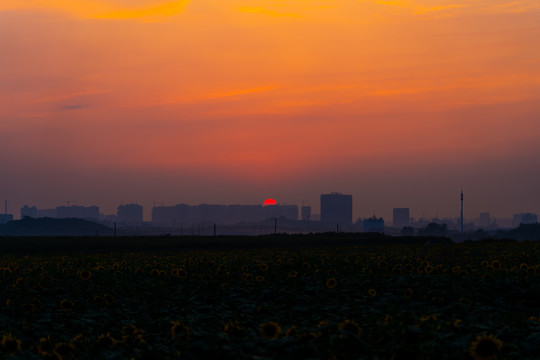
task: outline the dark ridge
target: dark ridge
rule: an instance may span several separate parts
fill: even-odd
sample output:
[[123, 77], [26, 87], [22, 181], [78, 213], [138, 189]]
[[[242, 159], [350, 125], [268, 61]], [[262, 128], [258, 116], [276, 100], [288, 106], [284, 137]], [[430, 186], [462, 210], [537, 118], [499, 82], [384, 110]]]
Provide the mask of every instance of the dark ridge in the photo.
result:
[[83, 219], [75, 218], [56, 219], [52, 218], [34, 218], [26, 217], [20, 220], [11, 221], [0, 226], [0, 235], [5, 236], [96, 236], [113, 235], [113, 230], [107, 226]]

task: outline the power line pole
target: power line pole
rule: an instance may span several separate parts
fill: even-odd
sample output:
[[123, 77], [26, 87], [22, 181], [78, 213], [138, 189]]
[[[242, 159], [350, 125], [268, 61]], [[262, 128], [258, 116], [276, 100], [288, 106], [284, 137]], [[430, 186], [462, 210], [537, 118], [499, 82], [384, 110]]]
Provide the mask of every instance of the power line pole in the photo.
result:
[[461, 229], [461, 233], [463, 233], [463, 225], [464, 221], [463, 214], [463, 188], [461, 188], [461, 217], [460, 221]]

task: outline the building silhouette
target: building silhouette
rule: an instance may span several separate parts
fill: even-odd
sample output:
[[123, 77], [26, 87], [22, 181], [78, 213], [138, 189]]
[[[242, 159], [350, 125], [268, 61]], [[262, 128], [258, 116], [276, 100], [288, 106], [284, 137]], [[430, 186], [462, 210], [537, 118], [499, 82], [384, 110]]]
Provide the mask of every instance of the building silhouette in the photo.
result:
[[366, 218], [362, 221], [363, 229], [366, 232], [384, 232], [385, 227], [383, 218], [377, 218], [375, 215], [370, 218]]
[[311, 217], [311, 206], [302, 206], [301, 209], [301, 217], [302, 221], [310, 221]]
[[335, 192], [328, 194], [320, 194], [321, 221], [324, 223], [340, 224], [347, 225], [352, 224], [352, 195], [347, 195]]
[[192, 224], [199, 224], [204, 223], [219, 224], [257, 223], [270, 218], [285, 218], [291, 220], [298, 220], [298, 207], [295, 205], [279, 205], [281, 204], [263, 206], [261, 205], [231, 205], [209, 204], [190, 205], [184, 204], [179, 204], [174, 206], [155, 206], [152, 210], [152, 223], [158, 225], [178, 226]]
[[393, 211], [393, 226], [397, 228], [402, 228], [410, 225], [410, 209], [408, 208], [394, 208]]
[[490, 213], [488, 212], [481, 212], [479, 216], [479, 227], [483, 228], [487, 228], [490, 227], [491, 223]]
[[75, 218], [93, 220], [99, 220], [99, 207], [95, 206], [87, 206], [89, 207], [81, 206], [60, 206], [56, 208], [56, 218]]
[[521, 213], [519, 214], [514, 214], [513, 217], [512, 223], [513, 227], [517, 227], [521, 224], [534, 224], [538, 222], [537, 214], [533, 213]]
[[24, 205], [21, 209], [21, 219], [25, 218], [23, 217], [37, 218], [38, 216], [38, 211], [37, 207], [34, 206], [30, 207], [28, 205]]
[[118, 206], [117, 211], [117, 220], [119, 223], [134, 224], [141, 224], [143, 221], [143, 206], [136, 204], [128, 204], [124, 205]]

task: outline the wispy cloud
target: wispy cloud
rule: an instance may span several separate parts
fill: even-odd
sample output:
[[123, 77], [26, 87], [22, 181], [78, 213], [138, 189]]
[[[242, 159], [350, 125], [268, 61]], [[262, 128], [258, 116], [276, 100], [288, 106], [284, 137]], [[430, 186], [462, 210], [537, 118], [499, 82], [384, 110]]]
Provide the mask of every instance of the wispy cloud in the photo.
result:
[[160, 3], [150, 2], [145, 5], [133, 6], [135, 5], [127, 6], [123, 3], [112, 1], [69, 0], [29, 0], [25, 1], [0, 2], [0, 11], [5, 10], [52, 10], [60, 12], [68, 13], [77, 17], [84, 18], [109, 19], [134, 19], [148, 21], [157, 17], [172, 16], [181, 13], [190, 2], [190, 0], [183, 0], [169, 1]]
[[116, 9], [91, 16], [94, 18], [111, 19], [139, 19], [158, 16], [170, 16], [178, 14], [184, 11], [184, 8], [189, 4], [190, 0], [181, 0], [175, 1], [152, 6], [133, 8], [124, 8]]
[[453, 16], [462, 14], [466, 11], [470, 13], [486, 13], [490, 14], [501, 13], [522, 13], [540, 9], [540, 2], [536, 0], [524, 0], [518, 1], [496, 0], [489, 1], [479, 0], [471, 0], [462, 3], [446, 1], [439, 1], [438, 5], [436, 1], [413, 0], [375, 0], [375, 3], [386, 6], [398, 8], [415, 15], [432, 16], [438, 17], [443, 16]]
[[268, 15], [274, 17], [298, 17], [299, 15], [295, 13], [290, 13], [280, 12], [263, 7], [256, 7], [244, 6], [238, 9], [241, 10], [239, 11], [246, 13], [259, 14]]

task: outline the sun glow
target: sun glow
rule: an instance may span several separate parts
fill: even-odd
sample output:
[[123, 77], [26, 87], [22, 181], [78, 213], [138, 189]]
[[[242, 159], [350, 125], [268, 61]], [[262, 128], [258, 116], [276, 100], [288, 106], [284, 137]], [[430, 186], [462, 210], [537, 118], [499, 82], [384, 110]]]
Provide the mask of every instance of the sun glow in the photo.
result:
[[277, 205], [277, 201], [271, 198], [264, 200], [263, 206], [268, 206]]

